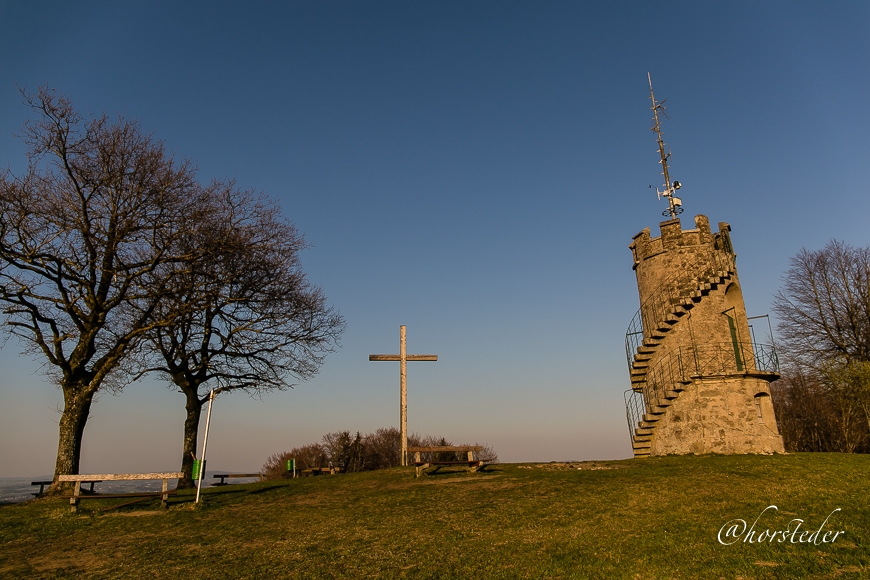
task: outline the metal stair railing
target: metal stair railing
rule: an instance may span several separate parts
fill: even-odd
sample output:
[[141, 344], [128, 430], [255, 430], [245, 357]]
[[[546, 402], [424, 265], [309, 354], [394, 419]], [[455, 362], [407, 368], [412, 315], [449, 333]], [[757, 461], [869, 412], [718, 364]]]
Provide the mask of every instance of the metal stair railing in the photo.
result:
[[674, 397], [671, 393], [683, 390], [676, 385], [690, 383], [692, 379], [706, 376], [735, 375], [757, 373], [777, 373], [779, 369], [778, 357], [774, 347], [767, 344], [726, 342], [692, 346], [681, 346], [674, 349], [662, 358], [647, 372], [645, 382], [637, 389], [629, 389], [636, 394], [631, 395], [626, 391], [625, 397], [630, 431], [633, 443], [636, 437], [634, 429], [641, 425], [645, 413], [652, 414]]
[[626, 406], [626, 416], [629, 428], [631, 441], [635, 443], [637, 438], [636, 429], [640, 426], [645, 410], [645, 405], [644, 398], [642, 393], [633, 389], [627, 389], [624, 394], [624, 398]]
[[633, 358], [644, 339], [650, 336], [652, 330], [674, 313], [677, 306], [682, 306], [684, 301], [700, 289], [711, 278], [731, 275], [734, 271], [734, 255], [717, 251], [710, 254], [711, 259], [700, 260], [685, 270], [675, 273], [657, 288], [655, 293], [644, 302], [632, 319], [626, 332], [625, 344], [628, 367], [632, 369]]

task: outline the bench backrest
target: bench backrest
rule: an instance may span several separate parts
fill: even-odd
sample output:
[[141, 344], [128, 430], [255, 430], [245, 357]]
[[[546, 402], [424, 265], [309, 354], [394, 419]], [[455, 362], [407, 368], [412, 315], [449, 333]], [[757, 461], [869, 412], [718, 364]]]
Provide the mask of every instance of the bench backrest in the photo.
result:
[[408, 447], [407, 452], [438, 452], [461, 451], [479, 451], [483, 448], [480, 446], [435, 446], [431, 447]]
[[163, 479], [179, 479], [184, 476], [182, 472], [164, 472], [160, 473], [122, 474], [103, 474], [81, 475], [60, 475], [57, 481], [64, 482], [84, 481], [101, 480], [105, 481], [118, 480], [140, 480]]

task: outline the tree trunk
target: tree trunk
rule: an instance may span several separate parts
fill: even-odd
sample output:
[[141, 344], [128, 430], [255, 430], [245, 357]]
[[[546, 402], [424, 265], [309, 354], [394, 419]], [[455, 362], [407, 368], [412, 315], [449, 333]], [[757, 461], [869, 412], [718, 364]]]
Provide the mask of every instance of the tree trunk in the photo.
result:
[[196, 453], [199, 425], [203, 403], [198, 396], [198, 387], [179, 386], [187, 397], [186, 410], [186, 417], [184, 425], [182, 462], [181, 467], [182, 477], [178, 482], [177, 489], [190, 489], [195, 487], [195, 483], [192, 477], [193, 469], [193, 457]]
[[87, 421], [95, 390], [89, 385], [63, 386], [64, 398], [64, 409], [59, 422], [59, 436], [55, 470], [52, 484], [46, 493], [53, 494], [58, 494], [64, 491], [71, 491], [73, 483], [60, 484], [57, 480], [60, 475], [74, 475], [79, 474], [81, 448], [84, 429]]

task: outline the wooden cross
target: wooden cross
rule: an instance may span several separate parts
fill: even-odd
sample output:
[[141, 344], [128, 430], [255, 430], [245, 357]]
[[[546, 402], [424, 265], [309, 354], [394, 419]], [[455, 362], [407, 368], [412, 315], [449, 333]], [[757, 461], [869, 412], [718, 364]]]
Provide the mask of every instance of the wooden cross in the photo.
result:
[[400, 325], [400, 355], [369, 355], [369, 361], [400, 361], [400, 381], [401, 395], [400, 412], [401, 434], [400, 464], [403, 466], [407, 465], [407, 389], [406, 366], [407, 361], [437, 361], [437, 355], [406, 355], [406, 326]]

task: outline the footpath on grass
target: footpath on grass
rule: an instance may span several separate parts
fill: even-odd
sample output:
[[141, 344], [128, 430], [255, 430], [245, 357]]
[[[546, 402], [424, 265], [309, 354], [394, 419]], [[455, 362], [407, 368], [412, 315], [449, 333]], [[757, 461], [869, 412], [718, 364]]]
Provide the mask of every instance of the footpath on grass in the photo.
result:
[[497, 464], [475, 474], [452, 468], [416, 479], [413, 467], [372, 472], [226, 486], [204, 490], [202, 504], [195, 507], [193, 492], [178, 492], [166, 510], [150, 500], [116, 510], [100, 511], [114, 500], [92, 500], [71, 515], [67, 501], [46, 498], [0, 508], [0, 577], [143, 578], [363, 578], [864, 578], [870, 576], [870, 554], [868, 550], [870, 506], [866, 496], [866, 475], [870, 469], [870, 456], [834, 454], [793, 454], [768, 456], [688, 456], [592, 462]]

